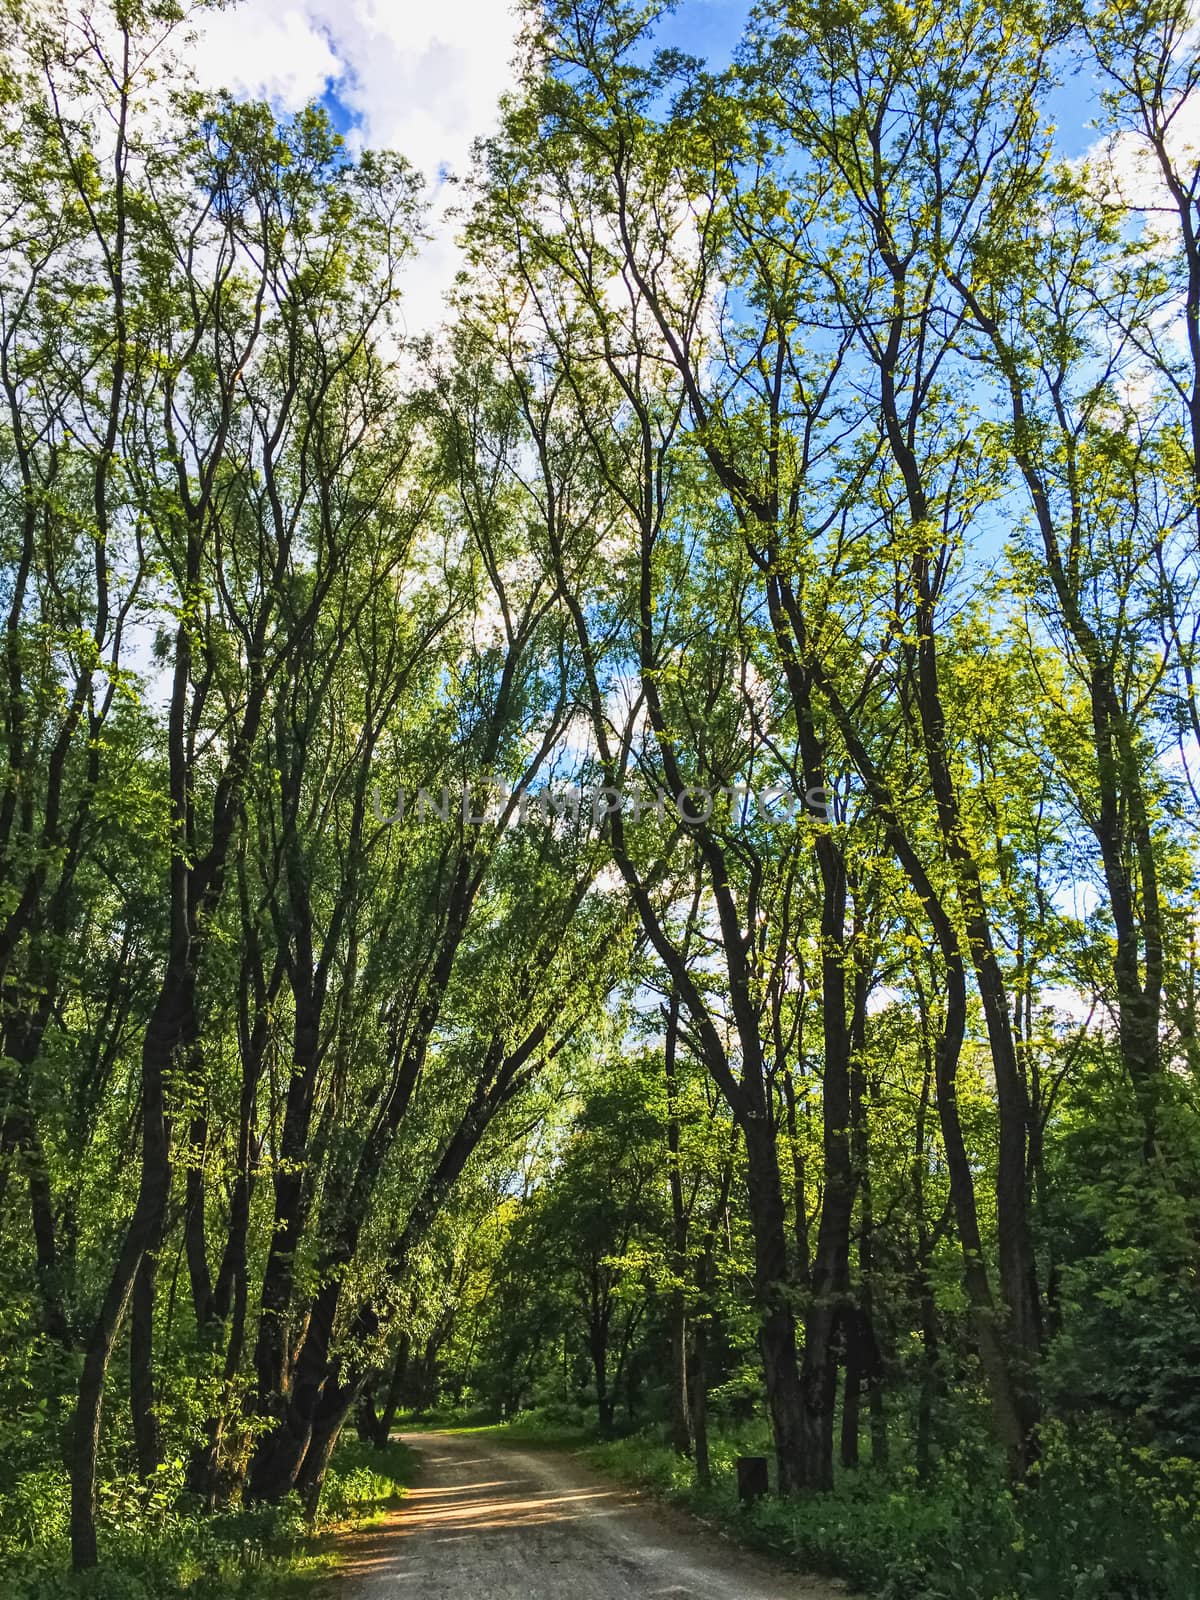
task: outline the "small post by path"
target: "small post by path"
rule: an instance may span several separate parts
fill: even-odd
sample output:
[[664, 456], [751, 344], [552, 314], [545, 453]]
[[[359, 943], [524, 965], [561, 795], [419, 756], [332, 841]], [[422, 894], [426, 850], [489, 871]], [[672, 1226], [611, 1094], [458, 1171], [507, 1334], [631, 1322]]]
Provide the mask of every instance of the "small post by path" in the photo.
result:
[[768, 1491], [768, 1464], [766, 1456], [737, 1457], [737, 1480], [739, 1501], [748, 1503], [765, 1496]]

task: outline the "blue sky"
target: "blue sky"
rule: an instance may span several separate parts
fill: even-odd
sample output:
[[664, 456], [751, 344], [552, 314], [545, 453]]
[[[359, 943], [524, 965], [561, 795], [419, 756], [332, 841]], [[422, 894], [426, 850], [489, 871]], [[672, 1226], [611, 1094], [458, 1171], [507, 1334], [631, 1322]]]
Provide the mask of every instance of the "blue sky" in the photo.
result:
[[675, 14], [666, 19], [658, 34], [661, 45], [675, 47], [706, 58], [716, 65], [727, 64], [740, 35], [749, 6], [739, 0], [684, 0]]
[[[714, 65], [723, 66], [729, 62], [736, 47], [750, 7], [746, 0], [682, 0], [678, 10], [664, 22], [659, 32], [659, 44], [675, 47], [710, 60]], [[1063, 155], [1072, 158], [1081, 155], [1096, 139], [1096, 130], [1090, 125], [1095, 115], [1098, 101], [1095, 84], [1087, 73], [1064, 72], [1064, 83], [1051, 97], [1050, 110], [1058, 128], [1058, 145]]]
[[[318, 95], [339, 132], [378, 142], [378, 110], [355, 56], [373, 43], [359, 27], [338, 25], [350, 23], [357, 9], [353, 0], [328, 12], [319, 0], [315, 5], [293, 5], [274, 14], [299, 20], [328, 45], [328, 64], [337, 73], [326, 78]], [[688, 50], [719, 68], [729, 63], [749, 13], [749, 0], [684, 0], [659, 26], [658, 44]], [[1090, 124], [1097, 106], [1094, 84], [1086, 74], [1070, 71], [1050, 101], [1063, 155], [1080, 155], [1095, 138]], [[385, 35], [406, 35], [418, 53], [436, 46], [441, 31], [453, 54], [456, 23], [441, 29], [425, 10], [423, 23], [415, 27], [412, 0], [383, 0], [370, 8], [375, 18], [390, 19], [395, 27], [382, 29]], [[254, 49], [258, 32], [256, 0], [246, 0], [229, 13], [230, 32], [239, 33], [238, 18], [244, 18], [250, 32], [246, 57], [264, 62], [281, 57], [279, 51]], [[450, 6], [448, 10], [466, 14], [467, 21], [489, 10], [494, 21], [505, 7], [488, 0]], [[461, 152], [461, 139], [452, 139], [440, 166], [452, 165]], [[498, 43], [494, 25], [484, 33], [491, 43]], [[501, 72], [495, 82], [499, 91], [507, 75]], [[306, 88], [319, 88], [313, 77]]]
[[[500, 0], [352, 0], [240, 0], [234, 6], [197, 15], [194, 54], [202, 82], [269, 99], [282, 111], [295, 110], [314, 99], [322, 102], [352, 147], [364, 144], [401, 150], [432, 182], [435, 234], [409, 278], [410, 326], [433, 326], [457, 265], [452, 226], [437, 219], [456, 192], [442, 181], [447, 173], [467, 170], [472, 142], [494, 127], [498, 98], [510, 85], [517, 19]], [[705, 58], [719, 68], [730, 61], [749, 10], [749, 0], [684, 0], [662, 23], [657, 41]], [[1053, 96], [1061, 153], [1078, 157], [1093, 141], [1094, 85], [1077, 75]]]

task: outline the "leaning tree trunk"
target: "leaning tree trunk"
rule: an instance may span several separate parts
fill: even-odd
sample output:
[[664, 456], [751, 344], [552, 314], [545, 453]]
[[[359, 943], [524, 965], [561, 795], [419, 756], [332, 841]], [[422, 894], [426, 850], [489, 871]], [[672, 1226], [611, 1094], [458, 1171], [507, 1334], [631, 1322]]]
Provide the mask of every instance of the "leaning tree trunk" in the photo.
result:
[[95, 1485], [105, 1378], [144, 1257], [159, 1247], [164, 1227], [171, 1179], [168, 1126], [165, 1111], [165, 1077], [194, 1002], [192, 976], [185, 962], [176, 962], [165, 978], [142, 1047], [142, 1161], [138, 1198], [107, 1288], [85, 1347], [74, 1423], [71, 1459], [71, 1539], [73, 1564], [78, 1571], [95, 1566], [98, 1558], [95, 1522]]
[[132, 1426], [139, 1474], [148, 1480], [157, 1470], [161, 1462], [161, 1441], [154, 1401], [153, 1332], [157, 1260], [155, 1252], [148, 1251], [143, 1257], [134, 1282], [130, 1323], [130, 1393]]
[[411, 1336], [406, 1332], [402, 1337], [391, 1371], [379, 1424], [376, 1442], [379, 1448], [386, 1448], [405, 1388], [411, 1343]]
[[254, 683], [235, 745], [215, 791], [210, 847], [199, 861], [189, 861], [185, 853], [186, 825], [191, 816], [185, 727], [190, 665], [190, 640], [186, 628], [181, 628], [176, 651], [175, 679], [169, 720], [172, 808], [181, 830], [170, 866], [171, 934], [167, 965], [142, 1045], [142, 1156], [136, 1205], [85, 1349], [72, 1437], [70, 1534], [74, 1567], [79, 1571], [96, 1565], [95, 1482], [106, 1374], [144, 1256], [160, 1248], [171, 1187], [170, 1127], [167, 1115], [166, 1084], [182, 1045], [195, 1038], [197, 968], [205, 929], [221, 898], [225, 869], [239, 811], [244, 762], [256, 736], [266, 685], [260, 676]]

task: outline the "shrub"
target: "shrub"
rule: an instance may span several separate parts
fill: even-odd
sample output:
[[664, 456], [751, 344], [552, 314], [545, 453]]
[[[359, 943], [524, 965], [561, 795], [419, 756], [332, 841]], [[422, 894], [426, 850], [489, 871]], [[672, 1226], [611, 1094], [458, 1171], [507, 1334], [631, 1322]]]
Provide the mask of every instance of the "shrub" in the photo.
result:
[[[93, 1572], [73, 1576], [68, 1570], [66, 1509], [69, 1499], [66, 1478], [60, 1470], [24, 1473], [0, 1497], [0, 1592], [6, 1600], [292, 1600], [311, 1593], [310, 1580], [333, 1563], [315, 1547], [298, 1498], [294, 1495], [275, 1505], [238, 1508], [206, 1516], [181, 1493], [183, 1465], [172, 1460], [147, 1484], [133, 1475], [104, 1481], [98, 1498], [103, 1563]], [[329, 1470], [321, 1510], [322, 1524], [360, 1519], [397, 1502], [411, 1476], [413, 1452], [395, 1442], [382, 1452], [349, 1440], [340, 1447]]]
[[1010, 1491], [995, 1463], [963, 1455], [947, 1460], [928, 1485], [920, 1485], [910, 1468], [883, 1475], [867, 1470], [846, 1477], [834, 1492], [791, 1502], [771, 1498], [746, 1507], [738, 1504], [733, 1472], [734, 1449], [726, 1438], [711, 1442], [714, 1487], [706, 1492], [695, 1487], [691, 1463], [680, 1459], [652, 1433], [597, 1446], [588, 1455], [597, 1466], [718, 1519], [745, 1542], [783, 1557], [797, 1567], [838, 1575], [883, 1600], [1195, 1600], [1200, 1558], [1200, 1465], [1189, 1459], [1162, 1458], [1100, 1425], [1050, 1425], [1043, 1432], [1043, 1459], [1022, 1489]]

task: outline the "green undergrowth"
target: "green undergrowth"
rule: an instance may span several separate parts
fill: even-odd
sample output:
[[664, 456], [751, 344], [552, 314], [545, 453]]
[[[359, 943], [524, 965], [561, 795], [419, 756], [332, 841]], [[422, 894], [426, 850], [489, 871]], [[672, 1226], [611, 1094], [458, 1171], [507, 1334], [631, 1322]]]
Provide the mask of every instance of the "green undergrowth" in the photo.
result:
[[0, 1593], [4, 1600], [314, 1600], [336, 1561], [327, 1536], [333, 1529], [366, 1522], [398, 1503], [412, 1477], [415, 1456], [404, 1444], [391, 1443], [384, 1452], [351, 1440], [340, 1446], [329, 1471], [317, 1521], [307, 1522], [295, 1495], [276, 1506], [235, 1509], [213, 1515], [202, 1514], [181, 1492], [183, 1465], [178, 1461], [167, 1464], [149, 1485], [134, 1477], [103, 1482], [99, 1499], [100, 1565], [92, 1572], [75, 1576], [68, 1571], [68, 1486], [64, 1472], [46, 1471], [24, 1474], [10, 1487], [0, 1487]]
[[[1041, 1462], [1023, 1488], [1012, 1491], [987, 1456], [950, 1453], [930, 1483], [920, 1485], [911, 1469], [845, 1473], [835, 1491], [797, 1501], [770, 1498], [746, 1508], [737, 1501], [735, 1464], [738, 1454], [769, 1453], [760, 1429], [718, 1436], [711, 1441], [712, 1488], [697, 1487], [691, 1462], [677, 1458], [656, 1431], [588, 1445], [582, 1454], [594, 1468], [671, 1500], [745, 1544], [782, 1559], [794, 1567], [840, 1577], [875, 1600], [1197, 1600], [1200, 1591], [1200, 1467], [1190, 1458], [1169, 1458], [1131, 1445], [1101, 1425], [1046, 1428]], [[523, 1418], [501, 1431], [512, 1440], [538, 1435], [536, 1418]]]
[[397, 1431], [417, 1433], [434, 1431], [494, 1438], [499, 1442], [534, 1447], [558, 1448], [579, 1447], [594, 1442], [597, 1436], [595, 1426], [580, 1416], [554, 1411], [528, 1410], [506, 1420], [499, 1420], [487, 1412], [444, 1409], [400, 1416], [395, 1425]]

